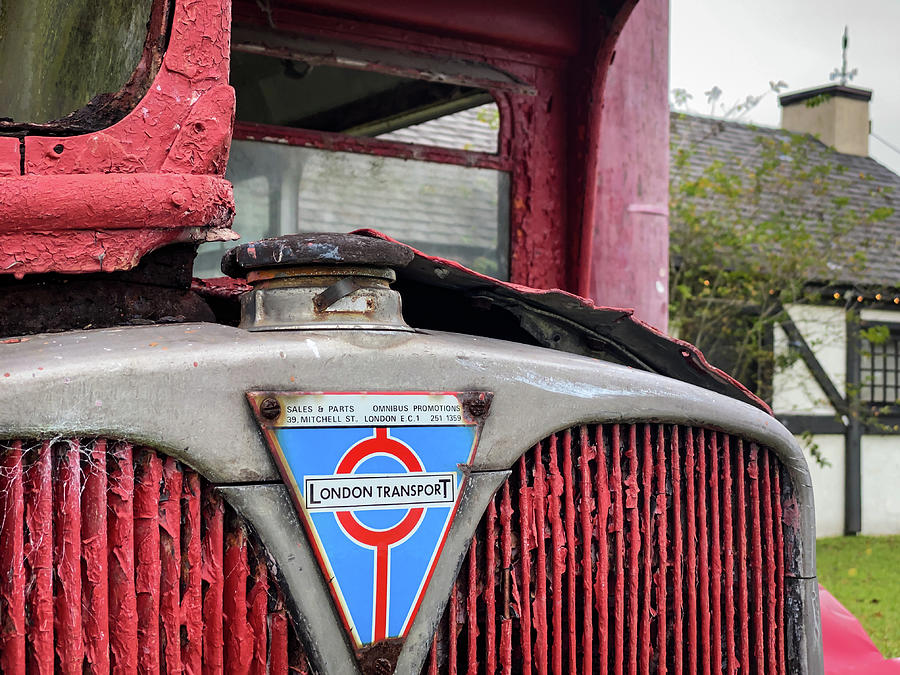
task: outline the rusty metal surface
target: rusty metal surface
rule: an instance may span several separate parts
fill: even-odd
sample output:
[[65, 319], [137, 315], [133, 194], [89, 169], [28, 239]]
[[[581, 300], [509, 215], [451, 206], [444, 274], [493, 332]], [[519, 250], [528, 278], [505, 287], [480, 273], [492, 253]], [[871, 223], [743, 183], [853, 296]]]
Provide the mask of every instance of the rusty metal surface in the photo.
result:
[[[241, 298], [242, 314], [240, 327], [249, 331], [321, 330], [384, 330], [409, 332], [413, 330], [403, 320], [400, 295], [388, 287], [386, 282], [371, 278], [334, 276], [330, 277], [315, 277], [316, 285], [293, 287], [287, 284], [259, 285]], [[348, 293], [335, 298], [331, 292], [346, 282], [353, 284]]]
[[[87, 328], [195, 321], [213, 321], [216, 317], [205, 300], [191, 289], [191, 267], [196, 247], [190, 243], [164, 247], [145, 257], [135, 269], [124, 272], [79, 275], [73, 278], [53, 274], [33, 275], [21, 280], [0, 277], [0, 335], [23, 335]], [[23, 307], [29, 307], [31, 311], [23, 312]]]
[[222, 261], [222, 270], [227, 276], [244, 277], [248, 272], [267, 268], [292, 267], [305, 265], [322, 266], [360, 266], [403, 267], [413, 260], [413, 252], [409, 248], [391, 241], [375, 239], [352, 234], [328, 233], [305, 233], [261, 240], [236, 247], [228, 251]]

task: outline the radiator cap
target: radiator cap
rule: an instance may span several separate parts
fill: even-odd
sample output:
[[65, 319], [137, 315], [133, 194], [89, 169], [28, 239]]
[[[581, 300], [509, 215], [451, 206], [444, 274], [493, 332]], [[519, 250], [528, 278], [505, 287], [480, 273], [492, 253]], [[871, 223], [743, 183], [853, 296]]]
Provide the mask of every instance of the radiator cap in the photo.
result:
[[393, 269], [405, 267], [414, 257], [412, 250], [398, 243], [358, 235], [333, 233], [304, 233], [256, 241], [229, 250], [222, 260], [222, 271], [229, 276], [247, 279], [254, 289], [242, 296], [242, 314], [240, 327], [253, 331], [323, 329], [412, 330], [403, 320], [400, 295], [389, 286], [397, 278]]
[[414, 259], [414, 253], [410, 248], [398, 243], [361, 235], [336, 233], [301, 233], [256, 241], [238, 246], [228, 251], [223, 257], [221, 265], [222, 272], [230, 277], [243, 278], [255, 270], [296, 266], [337, 266], [341, 265], [398, 268], [405, 267]]

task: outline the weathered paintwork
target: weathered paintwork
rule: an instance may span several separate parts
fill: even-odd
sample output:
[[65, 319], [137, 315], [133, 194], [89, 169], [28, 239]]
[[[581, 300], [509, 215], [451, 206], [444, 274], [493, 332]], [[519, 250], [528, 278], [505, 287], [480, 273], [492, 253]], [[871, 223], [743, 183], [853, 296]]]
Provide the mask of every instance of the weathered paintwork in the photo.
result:
[[124, 119], [101, 131], [68, 137], [31, 135], [3, 140], [0, 146], [0, 175], [7, 176], [0, 185], [0, 208], [5, 214], [0, 250], [7, 256], [0, 272], [18, 276], [49, 271], [70, 273], [132, 269], [143, 255], [166, 244], [181, 241], [218, 241], [233, 238], [229, 231], [234, 209], [230, 186], [216, 176], [224, 175], [233, 124], [234, 92], [228, 84], [230, 1], [200, 2], [177, 1], [175, 5], [169, 43], [160, 69], [142, 100]]
[[[261, 10], [255, 2], [236, 1], [234, 23], [257, 28], [275, 25], [280, 31], [301, 33], [321, 40], [388, 49], [407, 55], [486, 64], [529, 86], [534, 92], [523, 92], [521, 86], [491, 90], [500, 111], [499, 150], [498, 156], [433, 149], [417, 149], [418, 157], [495, 168], [510, 172], [510, 277], [513, 282], [538, 288], [559, 288], [584, 295], [588, 290], [591, 233], [595, 224], [594, 191], [601, 148], [598, 144], [605, 78], [615, 43], [636, 1], [624, 0], [602, 3], [567, 3], [556, 13], [529, 3], [521, 9], [517, 3], [491, 3], [490, 7], [454, 7], [454, 18], [443, 22], [436, 20], [446, 13], [437, 2], [414, 6], [402, 1], [366, 7], [352, 1], [327, 4], [357, 18], [307, 11], [323, 3], [295, 3]], [[282, 142], [391, 156], [411, 157], [411, 149], [375, 139], [351, 138], [293, 130], [269, 130], [259, 125], [240, 125], [237, 132], [243, 138], [272, 139], [273, 132]], [[511, 30], [510, 21], [479, 21], [485, 15], [501, 17], [515, 14], [523, 26], [521, 34]]]
[[231, 184], [218, 176], [171, 173], [88, 173], [72, 175], [28, 175], [0, 180], [0, 236], [4, 245], [0, 249], [0, 269], [19, 278], [28, 273], [110, 271], [134, 268], [143, 255], [164, 244], [182, 241], [197, 242], [235, 238], [229, 227], [235, 211]]
[[633, 307], [638, 318], [665, 332], [668, 318], [668, 144], [669, 115], [668, 108], [668, 0], [641, 0], [622, 31], [604, 91], [604, 109], [597, 142], [600, 149], [595, 188], [591, 191], [596, 203], [593, 219], [593, 240], [587, 248], [580, 268], [589, 275], [581, 293], [606, 305]]

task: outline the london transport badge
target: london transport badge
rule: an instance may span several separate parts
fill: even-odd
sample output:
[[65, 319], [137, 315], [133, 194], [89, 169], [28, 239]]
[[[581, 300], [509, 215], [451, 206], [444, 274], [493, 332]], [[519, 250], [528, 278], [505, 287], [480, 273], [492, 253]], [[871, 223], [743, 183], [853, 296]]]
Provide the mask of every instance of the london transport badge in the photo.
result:
[[418, 609], [454, 517], [465, 482], [466, 470], [474, 458], [482, 425], [493, 395], [486, 392], [376, 392], [340, 393], [248, 392], [248, 399], [295, 504], [344, 623], [356, 647], [391, 638], [405, 638]]

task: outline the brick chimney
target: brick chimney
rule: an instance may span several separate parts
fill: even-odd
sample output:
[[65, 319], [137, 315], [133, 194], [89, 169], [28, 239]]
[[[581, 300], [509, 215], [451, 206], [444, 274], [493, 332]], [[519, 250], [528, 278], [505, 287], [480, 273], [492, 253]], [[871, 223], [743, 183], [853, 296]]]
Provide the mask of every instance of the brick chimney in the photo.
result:
[[782, 109], [781, 126], [788, 131], [811, 134], [840, 153], [868, 156], [868, 138], [870, 131], [869, 104], [872, 94], [870, 90], [838, 84], [784, 94], [778, 98]]

